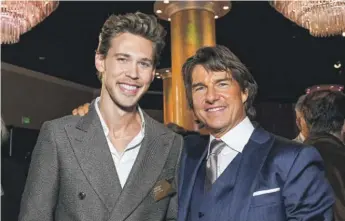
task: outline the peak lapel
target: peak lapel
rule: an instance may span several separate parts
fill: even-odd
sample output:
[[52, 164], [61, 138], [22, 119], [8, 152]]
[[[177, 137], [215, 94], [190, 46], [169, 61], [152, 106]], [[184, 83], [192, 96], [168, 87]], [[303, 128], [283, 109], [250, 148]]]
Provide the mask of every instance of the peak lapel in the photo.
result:
[[88, 181], [110, 212], [114, 207], [119, 196], [122, 190], [117, 174], [107, 141], [98, 116], [94, 106], [94, 102], [91, 103], [89, 113], [81, 119], [75, 128], [67, 127], [65, 128], [71, 142], [74, 153], [80, 166]]
[[139, 153], [120, 196], [118, 202], [113, 211], [111, 217], [119, 221], [125, 220], [136, 208], [149, 193], [152, 189], [162, 171], [166, 161], [173, 141], [175, 137], [172, 133], [166, 133], [161, 130], [162, 126], [157, 125], [146, 113], [144, 113], [145, 123], [145, 136], [140, 148]]
[[255, 181], [264, 163], [272, 147], [275, 138], [259, 126], [254, 131], [248, 143], [245, 147], [242, 153], [242, 161], [240, 166], [238, 175], [233, 193], [233, 198], [230, 207], [231, 209], [230, 220], [245, 220], [248, 213], [251, 196], [254, 187]]

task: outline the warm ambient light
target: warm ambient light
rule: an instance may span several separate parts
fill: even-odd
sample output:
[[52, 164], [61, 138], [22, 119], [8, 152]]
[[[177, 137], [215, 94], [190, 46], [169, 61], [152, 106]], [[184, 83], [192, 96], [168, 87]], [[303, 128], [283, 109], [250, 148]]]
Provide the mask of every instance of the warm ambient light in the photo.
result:
[[156, 12], [157, 14], [161, 14], [163, 12], [161, 10], [157, 10]]
[[57, 1], [45, 0], [38, 1], [26, 0], [27, 1], [21, 0], [16, 1], [14, 0], [1, 0], [1, 44], [12, 44], [18, 42], [21, 35], [32, 29], [36, 25], [41, 22], [53, 12], [57, 8], [59, 3]]
[[225, 10], [228, 10], [229, 8], [229, 6], [223, 6], [224, 11]]

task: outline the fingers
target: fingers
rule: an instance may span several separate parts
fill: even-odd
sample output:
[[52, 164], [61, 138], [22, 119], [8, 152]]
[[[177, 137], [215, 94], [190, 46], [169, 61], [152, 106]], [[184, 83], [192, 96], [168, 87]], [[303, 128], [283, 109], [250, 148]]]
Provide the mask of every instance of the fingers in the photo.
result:
[[85, 104], [80, 106], [72, 111], [72, 114], [76, 116], [76, 115], [81, 116], [82, 116], [86, 115], [89, 111], [89, 109], [90, 103], [85, 103]]

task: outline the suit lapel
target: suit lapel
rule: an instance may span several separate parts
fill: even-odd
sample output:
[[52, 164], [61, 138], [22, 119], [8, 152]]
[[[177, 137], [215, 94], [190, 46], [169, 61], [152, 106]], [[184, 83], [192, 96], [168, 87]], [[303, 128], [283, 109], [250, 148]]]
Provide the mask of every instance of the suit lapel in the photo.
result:
[[187, 220], [190, 203], [194, 186], [198, 171], [204, 160], [206, 156], [207, 152], [207, 147], [209, 139], [209, 136], [203, 136], [205, 137], [200, 137], [196, 143], [194, 140], [185, 140], [184, 147], [184, 151], [186, 152], [186, 156], [184, 159], [183, 171], [179, 171], [183, 174], [183, 180], [180, 180], [181, 185], [180, 189], [179, 198], [179, 220]]
[[94, 106], [94, 100], [90, 106], [89, 113], [80, 120], [75, 128], [66, 126], [66, 130], [72, 145], [72, 147], [78, 162], [83, 172], [87, 178], [90, 184], [110, 212], [113, 208], [122, 190], [120, 183], [109, 148], [107, 141], [98, 116]]
[[242, 217], [245, 221], [249, 210], [250, 201], [255, 187], [255, 181], [271, 149], [274, 139], [274, 137], [267, 132], [263, 128], [258, 127], [253, 133], [248, 143], [245, 147], [242, 153], [242, 161], [240, 166], [238, 175], [233, 193], [232, 201], [230, 206], [231, 210], [230, 215], [230, 220], [242, 220], [238, 217]]
[[112, 213], [112, 217], [116, 217], [116, 221], [125, 220], [130, 215], [149, 193], [151, 191], [163, 169], [169, 153], [174, 137], [173, 133], [166, 133], [168, 129], [164, 129], [163, 126], [157, 125], [157, 123], [144, 112], [145, 124], [145, 135], [136, 160], [130, 173], [124, 188]]

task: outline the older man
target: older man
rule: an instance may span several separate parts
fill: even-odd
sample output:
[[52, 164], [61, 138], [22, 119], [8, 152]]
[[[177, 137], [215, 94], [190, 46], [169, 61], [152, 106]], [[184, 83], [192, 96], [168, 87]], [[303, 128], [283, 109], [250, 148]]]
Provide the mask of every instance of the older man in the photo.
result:
[[179, 183], [179, 206], [178, 221], [213, 220], [230, 221], [255, 221], [259, 220], [272, 221], [298, 220], [303, 221], [329, 221], [333, 220], [332, 207], [334, 202], [331, 188], [324, 176], [322, 160], [316, 148], [300, 148], [304, 145], [272, 135], [260, 127], [254, 127], [250, 119], [256, 114], [252, 105], [257, 89], [257, 85], [249, 71], [230, 50], [222, 46], [200, 48], [183, 66], [183, 74], [188, 102], [195, 115], [206, 127], [210, 131], [211, 135], [205, 137], [197, 135], [186, 137], [181, 161]]

